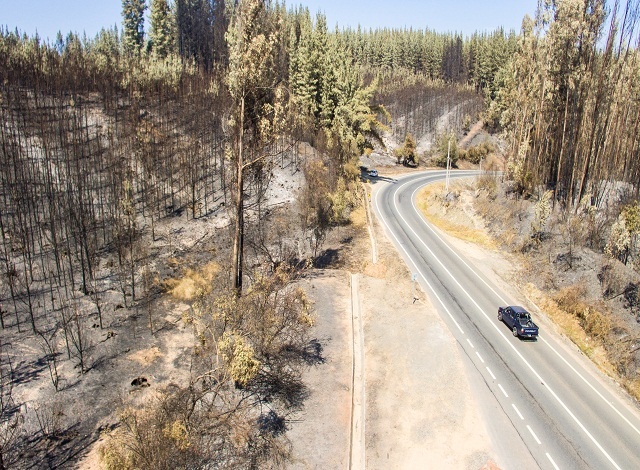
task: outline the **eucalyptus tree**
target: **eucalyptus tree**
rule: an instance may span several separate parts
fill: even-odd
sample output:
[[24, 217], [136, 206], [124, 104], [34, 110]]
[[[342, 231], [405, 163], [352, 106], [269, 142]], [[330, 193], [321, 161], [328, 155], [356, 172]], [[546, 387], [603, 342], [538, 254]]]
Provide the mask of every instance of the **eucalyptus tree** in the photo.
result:
[[518, 49], [511, 63], [501, 76], [502, 86], [497, 90], [490, 110], [494, 116], [499, 115], [510, 137], [511, 153], [510, 171], [524, 191], [536, 191], [545, 187], [554, 190], [554, 199], [567, 208], [577, 209], [584, 197], [591, 196], [596, 203], [603, 200], [610, 189], [621, 181], [628, 182], [638, 196], [637, 160], [639, 111], [636, 74], [638, 69], [639, 12], [637, 0], [615, 1], [609, 10], [605, 0], [558, 0], [540, 4], [535, 20], [525, 19]]
[[232, 100], [231, 115], [229, 121], [232, 159], [235, 169], [235, 188], [234, 192], [235, 216], [234, 242], [233, 247], [234, 286], [239, 295], [242, 291], [243, 273], [243, 259], [245, 228], [244, 218], [245, 208], [245, 174], [250, 168], [263, 163], [270, 157], [270, 145], [278, 135], [284, 115], [284, 102], [285, 94], [281, 76], [274, 65], [277, 60], [277, 45], [280, 41], [281, 19], [271, 11], [268, 4], [262, 0], [247, 0], [237, 4], [230, 13], [230, 24], [226, 37], [229, 53], [229, 62], [227, 74], [227, 87]]

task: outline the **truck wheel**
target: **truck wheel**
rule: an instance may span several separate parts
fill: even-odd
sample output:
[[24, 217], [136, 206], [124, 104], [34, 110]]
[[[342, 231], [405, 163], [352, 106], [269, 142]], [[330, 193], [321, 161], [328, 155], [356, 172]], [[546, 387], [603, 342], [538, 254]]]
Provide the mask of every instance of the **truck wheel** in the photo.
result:
[[503, 320], [502, 312], [498, 312], [498, 320], [501, 321]]
[[514, 326], [512, 330], [512, 332], [514, 337], [518, 337], [518, 334], [517, 327]]

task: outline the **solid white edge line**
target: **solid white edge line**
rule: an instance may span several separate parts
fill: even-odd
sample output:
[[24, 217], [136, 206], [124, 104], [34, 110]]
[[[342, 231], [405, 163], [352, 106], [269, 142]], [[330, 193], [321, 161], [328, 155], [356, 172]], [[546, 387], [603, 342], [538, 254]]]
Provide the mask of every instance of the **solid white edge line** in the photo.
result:
[[501, 384], [498, 384], [498, 386], [504, 395], [506, 399], [507, 398], [509, 397], [507, 393], [504, 388], [503, 388]]
[[[602, 446], [575, 415], [524, 357], [490, 319], [484, 311], [445, 266], [441, 261], [409, 225], [406, 220], [399, 211], [395, 195], [401, 187], [414, 182], [410, 181], [401, 185], [394, 191], [392, 200], [398, 216], [404, 222], [406, 227], [411, 231], [416, 239], [420, 241], [425, 248], [457, 285], [461, 291], [465, 293], [469, 299], [486, 319], [490, 324], [529, 369], [546, 388], [567, 413], [589, 438], [616, 469], [621, 470], [619, 466]], [[418, 268], [405, 249], [401, 248], [414, 265], [449, 316], [462, 332], [462, 330], [442, 301], [424, 275]], [[415, 194], [421, 187], [414, 191], [411, 197], [412, 204], [414, 209], [419, 214], [415, 206]], [[376, 206], [378, 206], [378, 199], [379, 193], [376, 193]], [[401, 246], [397, 237], [393, 234], [394, 237], [399, 246]]]
[[593, 392], [597, 394], [609, 407], [615, 411], [618, 416], [624, 420], [634, 431], [640, 435], [640, 430], [625, 416], [608, 400], [578, 371], [549, 343], [544, 339], [544, 338], [539, 338], [564, 362], [581, 380], [591, 388]]
[[[412, 196], [412, 204], [425, 223], [426, 228], [445, 246], [446, 246], [453, 255], [471, 272], [475, 275], [477, 279], [485, 285], [503, 304], [507, 305], [509, 302], [506, 300], [497, 292], [493, 288], [485, 279], [478, 274], [474, 268], [467, 263], [465, 259], [460, 256], [440, 235], [425, 219], [419, 210], [415, 206], [415, 190]], [[539, 339], [553, 351], [586, 385], [612, 409], [616, 412], [616, 414], [626, 422], [636, 433], [640, 435], [640, 429], [635, 426], [629, 419], [608, 400], [578, 371], [547, 341], [539, 334]]]
[[[385, 219], [381, 217], [381, 219], [386, 228], [388, 233], [390, 233], [396, 242], [396, 246], [400, 248], [405, 254], [407, 258], [413, 265], [415, 269], [420, 275], [424, 282], [453, 322], [459, 330], [461, 334], [465, 334], [463, 330], [451, 313], [426, 277], [413, 260], [407, 251], [402, 245], [400, 241], [389, 225], [387, 223]], [[382, 214], [378, 205], [379, 196], [378, 191], [375, 198], [376, 200], [376, 207], [379, 214]], [[393, 196], [395, 199], [395, 194]]]
[[494, 381], [495, 379], [496, 381], [496, 377], [488, 366], [486, 368], [488, 372]]
[[533, 437], [539, 446], [540, 444], [541, 446], [541, 442], [533, 430], [528, 424], [527, 426], [526, 426]]

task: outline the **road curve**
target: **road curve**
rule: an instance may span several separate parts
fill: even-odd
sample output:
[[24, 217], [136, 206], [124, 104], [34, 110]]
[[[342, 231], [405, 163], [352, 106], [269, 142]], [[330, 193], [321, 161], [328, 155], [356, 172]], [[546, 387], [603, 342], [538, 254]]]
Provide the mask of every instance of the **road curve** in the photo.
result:
[[[374, 194], [374, 208], [388, 235], [438, 310], [457, 341], [470, 368], [477, 376], [472, 381], [490, 420], [487, 424], [497, 452], [500, 466], [504, 468], [583, 469], [640, 469], [640, 413], [625, 394], [602, 377], [593, 365], [549, 330], [542, 329], [538, 341], [524, 341], [513, 337], [507, 327], [497, 320], [497, 307], [501, 305], [521, 304], [523, 300], [511, 298], [497, 287], [448, 243], [440, 231], [429, 224], [415, 207], [415, 195], [424, 185], [445, 179], [445, 171], [428, 171], [396, 179], [379, 178]], [[458, 171], [451, 174], [451, 178], [476, 176], [478, 172]]]

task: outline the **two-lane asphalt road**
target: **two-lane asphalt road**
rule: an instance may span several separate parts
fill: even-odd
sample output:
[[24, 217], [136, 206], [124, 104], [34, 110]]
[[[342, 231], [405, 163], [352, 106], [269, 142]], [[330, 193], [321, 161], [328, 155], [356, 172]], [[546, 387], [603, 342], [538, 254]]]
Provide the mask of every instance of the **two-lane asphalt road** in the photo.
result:
[[[456, 252], [441, 233], [427, 222], [414, 206], [417, 191], [426, 184], [445, 179], [443, 170], [416, 174], [390, 182], [380, 182], [375, 192], [374, 207], [388, 234], [451, 330], [476, 377], [472, 379], [488, 418], [487, 426], [503, 468], [571, 469], [576, 468], [607, 469], [640, 469], [640, 414], [627, 397], [600, 374], [593, 365], [544, 326], [534, 314], [534, 319], [543, 325], [538, 341], [526, 341], [513, 337], [507, 326], [497, 320], [497, 307], [523, 303], [506, 295], [486, 278], [472, 263]], [[452, 177], [471, 177], [478, 174], [473, 172], [453, 172]]]

